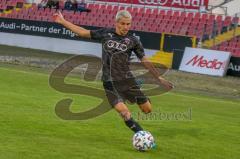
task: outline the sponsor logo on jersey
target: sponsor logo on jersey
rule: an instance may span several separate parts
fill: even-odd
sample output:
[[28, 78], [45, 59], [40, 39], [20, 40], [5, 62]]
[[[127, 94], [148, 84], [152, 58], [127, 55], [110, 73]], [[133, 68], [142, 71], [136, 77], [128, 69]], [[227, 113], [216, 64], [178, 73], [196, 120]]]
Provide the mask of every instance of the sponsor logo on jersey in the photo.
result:
[[126, 51], [128, 48], [126, 44], [120, 43], [116, 41], [112, 40], [108, 40], [106, 44], [108, 48], [111, 48], [116, 49], [120, 51]]

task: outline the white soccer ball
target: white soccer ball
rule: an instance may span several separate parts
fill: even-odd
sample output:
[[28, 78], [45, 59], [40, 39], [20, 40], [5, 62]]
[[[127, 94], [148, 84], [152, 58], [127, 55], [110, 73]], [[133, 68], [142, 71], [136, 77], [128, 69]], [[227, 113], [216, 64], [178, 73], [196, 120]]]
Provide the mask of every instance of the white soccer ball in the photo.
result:
[[150, 149], [155, 145], [154, 140], [154, 139], [151, 133], [147, 131], [137, 131], [139, 132], [135, 133], [132, 140], [133, 140], [133, 147], [138, 150], [141, 151], [146, 151]]

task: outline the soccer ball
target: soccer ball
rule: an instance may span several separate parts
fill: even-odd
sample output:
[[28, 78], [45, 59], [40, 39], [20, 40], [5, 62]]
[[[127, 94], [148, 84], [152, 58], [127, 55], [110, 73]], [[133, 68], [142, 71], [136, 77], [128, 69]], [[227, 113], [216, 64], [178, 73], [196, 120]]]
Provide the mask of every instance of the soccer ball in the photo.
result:
[[146, 151], [154, 147], [155, 146], [154, 139], [151, 133], [147, 131], [137, 131], [139, 132], [135, 133], [132, 140], [133, 140], [133, 147], [138, 150], [141, 151]]

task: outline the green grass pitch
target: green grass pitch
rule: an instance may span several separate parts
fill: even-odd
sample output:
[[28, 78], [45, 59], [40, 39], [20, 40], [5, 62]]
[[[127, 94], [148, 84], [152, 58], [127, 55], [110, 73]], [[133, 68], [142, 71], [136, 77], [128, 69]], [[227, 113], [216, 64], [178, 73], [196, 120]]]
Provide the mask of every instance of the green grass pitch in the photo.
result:
[[[105, 114], [96, 118], [84, 121], [69, 121], [63, 120], [57, 117], [54, 110], [56, 102], [66, 97], [72, 97], [74, 100], [72, 111], [76, 112], [85, 110], [97, 104], [100, 100], [93, 97], [60, 93], [51, 88], [48, 83], [49, 74], [43, 72], [17, 69], [16, 67], [8, 67], [2, 66], [0, 69], [0, 159], [104, 159], [108, 158], [115, 159], [214, 159], [238, 159], [240, 155], [240, 102], [191, 94], [171, 92], [159, 96], [151, 97], [153, 105], [153, 111], [159, 111], [167, 113], [188, 112], [191, 108], [191, 119], [181, 120], [170, 120], [164, 119], [160, 120], [138, 120], [144, 128], [152, 133], [158, 145], [157, 149], [146, 152], [139, 152], [133, 149], [131, 140], [133, 133], [126, 127], [118, 114], [112, 110]], [[136, 105], [128, 106], [133, 113], [140, 112]], [[78, 79], [72, 79], [76, 84]]]

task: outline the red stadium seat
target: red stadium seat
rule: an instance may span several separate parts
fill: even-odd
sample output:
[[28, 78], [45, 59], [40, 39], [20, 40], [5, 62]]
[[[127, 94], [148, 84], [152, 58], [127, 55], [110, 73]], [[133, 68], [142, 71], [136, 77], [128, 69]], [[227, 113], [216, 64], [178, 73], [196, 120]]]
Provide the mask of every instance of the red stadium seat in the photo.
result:
[[131, 10], [133, 10], [133, 13], [137, 14], [139, 11], [139, 7], [135, 7]]
[[[215, 19], [218, 33], [220, 33], [223, 31], [223, 27], [229, 27], [240, 21], [238, 17], [234, 18], [228, 16], [223, 20], [223, 16], [217, 16], [204, 13], [203, 14], [190, 12], [167, 10], [157, 8], [143, 7], [130, 5], [126, 6], [116, 4], [104, 3], [90, 2], [92, 3], [87, 3], [87, 7], [92, 11], [89, 13], [83, 13], [71, 11], [67, 11], [63, 10], [62, 12], [66, 18], [73, 22], [77, 24], [86, 25], [103, 26], [114, 27], [114, 18], [117, 11], [126, 8], [132, 14], [133, 18], [133, 28], [140, 31], [159, 32], [166, 32], [176, 34], [196, 36], [199, 38], [206, 34], [210, 36], [213, 34], [214, 23]], [[11, 18], [17, 18], [33, 20], [38, 19], [36, 20], [52, 21], [51, 15], [57, 11], [47, 8], [40, 8], [38, 9], [36, 5], [32, 5], [32, 7], [28, 8], [21, 8], [18, 12], [14, 11], [9, 15], [2, 15]], [[0, 9], [2, 8], [6, 9], [5, 6], [6, 4], [11, 5], [16, 5], [16, 2], [23, 2], [26, 0], [7, 0], [9, 1], [1, 0], [0, 5]], [[239, 45], [235, 41], [228, 44], [232, 47]], [[239, 38], [234, 39], [239, 41]]]
[[152, 12], [152, 14], [156, 15], [156, 17], [159, 13], [160, 12], [158, 8], [154, 8]]
[[172, 10], [168, 10], [166, 14], [166, 15], [171, 17], [173, 13], [173, 11]]
[[191, 12], [187, 14], [187, 18], [190, 19], [194, 18], [193, 17], [193, 13]]
[[173, 14], [173, 17], [179, 17], [180, 16], [180, 12], [179, 11], [175, 11]]

